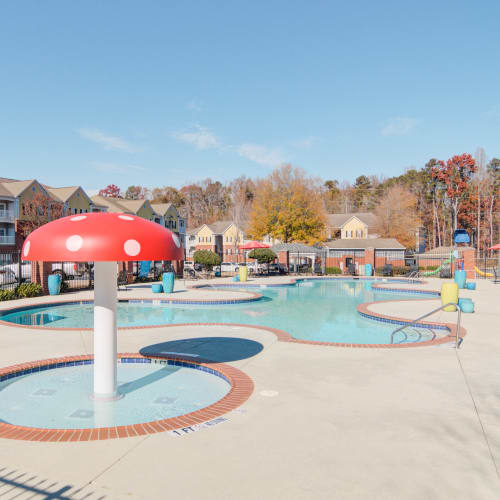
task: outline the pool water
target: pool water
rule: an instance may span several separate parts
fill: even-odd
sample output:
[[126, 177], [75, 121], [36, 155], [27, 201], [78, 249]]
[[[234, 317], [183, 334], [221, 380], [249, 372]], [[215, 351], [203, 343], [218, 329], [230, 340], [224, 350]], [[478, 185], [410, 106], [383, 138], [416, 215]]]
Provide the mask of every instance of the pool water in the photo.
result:
[[230, 391], [230, 385], [224, 379], [197, 369], [151, 363], [118, 363], [118, 391], [125, 396], [114, 402], [94, 402], [89, 396], [93, 383], [93, 364], [52, 369], [22, 376], [0, 382], [0, 421], [16, 425], [32, 427], [65, 429], [121, 426], [147, 422], [183, 415], [208, 406], [223, 398]]
[[[316, 280], [299, 282], [294, 286], [270, 287], [257, 289], [264, 296], [262, 300], [241, 304], [196, 306], [188, 305], [137, 303], [118, 303], [118, 326], [123, 327], [189, 323], [233, 323], [266, 326], [286, 331], [297, 339], [331, 342], [369, 344], [405, 343], [431, 340], [441, 330], [418, 329], [406, 330], [397, 334], [391, 340], [391, 333], [398, 325], [382, 323], [362, 317], [355, 309], [360, 303], [383, 300], [407, 300], [429, 297], [423, 294], [416, 295], [371, 289], [371, 282], [366, 280]], [[93, 304], [70, 304], [57, 306], [32, 308], [0, 316], [2, 320], [20, 324], [64, 328], [93, 328]]]

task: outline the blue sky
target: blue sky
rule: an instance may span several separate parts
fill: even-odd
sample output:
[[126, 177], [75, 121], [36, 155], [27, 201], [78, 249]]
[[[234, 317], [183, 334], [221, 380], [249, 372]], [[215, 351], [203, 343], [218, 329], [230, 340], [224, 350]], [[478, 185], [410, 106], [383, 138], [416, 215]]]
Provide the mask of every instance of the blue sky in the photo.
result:
[[132, 184], [178, 186], [208, 177], [224, 181], [240, 175], [265, 176], [280, 162], [289, 162], [325, 179], [354, 180], [359, 174], [397, 175], [410, 166], [422, 167], [430, 157], [445, 158], [483, 146], [488, 156], [500, 156], [500, 29], [500, 2], [496, 1], [272, 1], [89, 1], [82, 2], [6, 0], [0, 4], [0, 176], [38, 179], [55, 186], [79, 184], [92, 191], [114, 182], [124, 188]]

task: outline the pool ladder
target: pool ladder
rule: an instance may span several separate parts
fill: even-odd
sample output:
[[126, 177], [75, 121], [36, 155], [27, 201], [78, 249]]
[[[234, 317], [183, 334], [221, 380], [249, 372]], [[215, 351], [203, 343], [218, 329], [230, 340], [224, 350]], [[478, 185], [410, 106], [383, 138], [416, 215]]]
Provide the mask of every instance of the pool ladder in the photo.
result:
[[[394, 330], [391, 334], [391, 344], [394, 344], [394, 335], [399, 332], [413, 326], [417, 326], [418, 322], [439, 311], [440, 311], [449, 306], [455, 306], [457, 309], [457, 317], [455, 337], [455, 347], [457, 350], [460, 346], [461, 340], [459, 336], [461, 320], [461, 312], [460, 307], [455, 303], [451, 302], [437, 308], [398, 328]], [[411, 330], [415, 333], [418, 333], [418, 337], [420, 339], [422, 334], [413, 329]], [[408, 338], [405, 332], [403, 334], [405, 337], [402, 342]], [[431, 330], [435, 338], [435, 332]]]

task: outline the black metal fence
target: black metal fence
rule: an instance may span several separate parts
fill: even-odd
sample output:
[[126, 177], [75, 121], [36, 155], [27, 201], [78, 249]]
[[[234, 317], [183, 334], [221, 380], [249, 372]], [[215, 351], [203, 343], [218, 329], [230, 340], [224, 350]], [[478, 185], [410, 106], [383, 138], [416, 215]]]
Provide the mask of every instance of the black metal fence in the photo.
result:
[[500, 277], [500, 258], [493, 255], [489, 256], [485, 253], [482, 257], [476, 257], [475, 262], [475, 270], [477, 279], [492, 279], [495, 274], [495, 270]]
[[31, 270], [27, 268], [26, 263], [23, 263], [20, 258], [20, 251], [13, 251], [11, 252], [0, 253], [0, 290], [13, 290], [24, 281], [29, 281], [31, 274]]
[[[20, 250], [0, 253], [0, 290], [13, 290], [20, 284], [31, 281], [31, 272], [32, 262], [22, 261]], [[93, 288], [93, 263], [71, 262], [55, 262], [51, 264], [52, 266], [52, 273], [58, 273], [62, 275], [63, 280], [62, 291], [89, 289]]]

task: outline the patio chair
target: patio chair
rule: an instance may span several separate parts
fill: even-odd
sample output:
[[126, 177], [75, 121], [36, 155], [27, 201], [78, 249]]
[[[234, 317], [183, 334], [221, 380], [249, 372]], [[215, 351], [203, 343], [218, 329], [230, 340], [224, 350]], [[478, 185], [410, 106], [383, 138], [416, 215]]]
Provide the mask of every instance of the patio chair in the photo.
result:
[[129, 288], [127, 287], [128, 283], [127, 272], [124, 270], [123, 270], [119, 272], [117, 279], [117, 288], [120, 289], [120, 287], [124, 287], [126, 291]]
[[500, 275], [499, 270], [495, 269], [493, 269], [493, 273], [494, 275], [493, 279], [493, 283], [498, 284], [496, 283], [500, 283]]
[[383, 276], [393, 276], [393, 268], [392, 264], [385, 264], [382, 272]]

